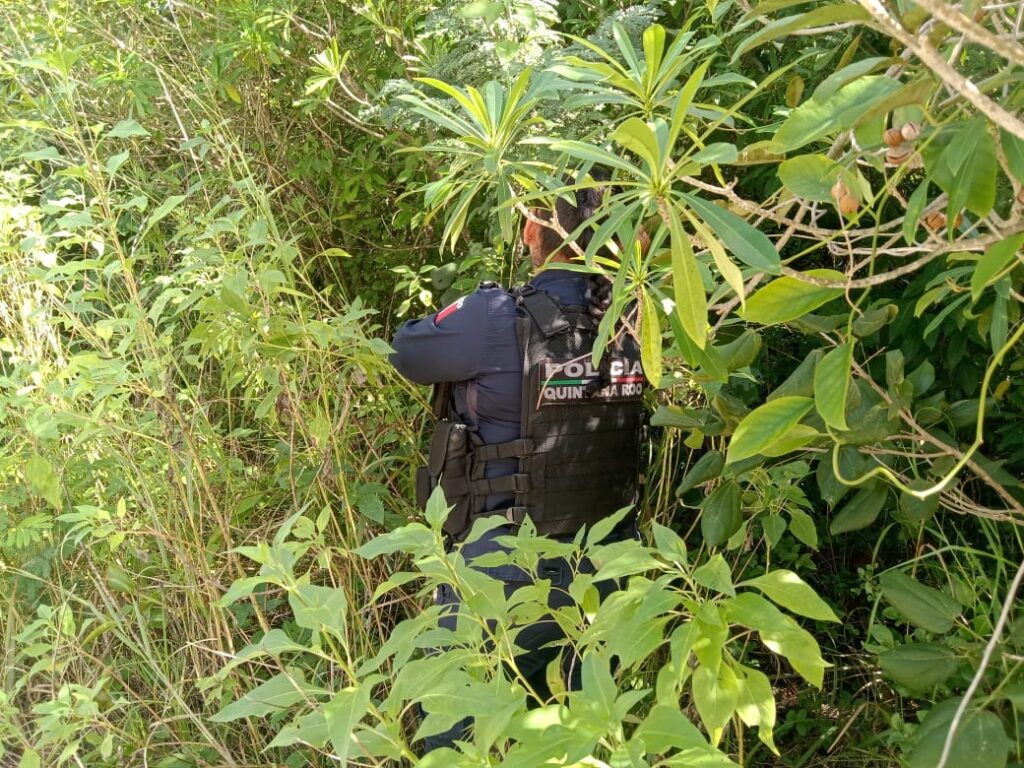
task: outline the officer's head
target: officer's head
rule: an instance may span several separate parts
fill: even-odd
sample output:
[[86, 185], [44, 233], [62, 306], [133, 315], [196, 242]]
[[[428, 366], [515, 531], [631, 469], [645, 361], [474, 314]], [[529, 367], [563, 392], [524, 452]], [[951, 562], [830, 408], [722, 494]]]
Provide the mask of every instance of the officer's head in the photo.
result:
[[[592, 188], [578, 188], [571, 193], [574, 198], [574, 203], [563, 196], [557, 198], [553, 209], [534, 208], [524, 226], [523, 239], [529, 250], [534, 268], [539, 268], [549, 262], [568, 262], [574, 260], [590, 246], [594, 230], [593, 226], [584, 227], [575, 237], [576, 249], [564, 240], [601, 209], [606, 194], [610, 194], [608, 186]], [[608, 175], [595, 169], [590, 174], [593, 179], [603, 181], [608, 180]], [[647, 234], [641, 229], [638, 235], [645, 251], [648, 243]], [[603, 256], [613, 256], [605, 245], [596, 252]], [[566, 178], [566, 184], [574, 183], [571, 178]], [[593, 223], [600, 225], [600, 219]]]

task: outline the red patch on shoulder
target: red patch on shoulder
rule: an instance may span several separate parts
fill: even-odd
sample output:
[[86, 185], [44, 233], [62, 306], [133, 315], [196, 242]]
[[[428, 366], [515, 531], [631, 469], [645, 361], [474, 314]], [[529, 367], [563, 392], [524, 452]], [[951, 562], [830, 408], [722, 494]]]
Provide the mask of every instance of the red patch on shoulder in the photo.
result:
[[462, 297], [436, 314], [434, 322], [435, 326], [438, 326], [447, 317], [462, 308], [466, 297]]

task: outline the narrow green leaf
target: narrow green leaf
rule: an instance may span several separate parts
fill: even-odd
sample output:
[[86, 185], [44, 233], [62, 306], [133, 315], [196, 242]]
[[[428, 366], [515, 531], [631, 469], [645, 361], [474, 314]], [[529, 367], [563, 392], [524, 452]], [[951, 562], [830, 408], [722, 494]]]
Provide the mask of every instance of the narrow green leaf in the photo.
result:
[[914, 191], [909, 199], [902, 227], [902, 233], [906, 242], [910, 245], [916, 244], [916, 234], [922, 213], [928, 202], [928, 196], [929, 180], [925, 177]]
[[843, 3], [825, 5], [804, 13], [781, 18], [769, 23], [752, 35], [748, 36], [738, 45], [733, 56], [733, 62], [750, 49], [800, 30], [813, 27], [831, 24], [853, 22], [864, 22], [870, 20], [870, 16], [865, 9], [858, 5]]
[[1001, 142], [1010, 172], [1020, 184], [1024, 184], [1024, 140], [1017, 137], [1001, 128], [1000, 133]]
[[741, 271], [727, 256], [721, 244], [706, 226], [686, 209], [684, 212], [696, 232], [711, 253], [716, 266], [719, 272], [741, 301], [741, 306], [745, 306], [745, 288]]
[[972, 300], [976, 302], [985, 288], [993, 282], [1012, 262], [1017, 261], [1018, 254], [1024, 241], [1024, 234], [1019, 234], [1000, 241], [989, 247], [980, 258], [971, 277], [971, 286]]
[[676, 304], [676, 313], [689, 338], [701, 349], [705, 347], [707, 335], [707, 302], [703, 284], [688, 235], [683, 229], [676, 210], [669, 205], [669, 223], [671, 238], [671, 253], [674, 295]]
[[847, 431], [846, 407], [851, 378], [853, 342], [848, 342], [828, 352], [816, 366], [814, 377], [814, 397], [816, 409], [828, 426], [841, 431]]
[[727, 463], [733, 463], [754, 456], [789, 432], [812, 408], [813, 400], [808, 397], [790, 396], [775, 399], [764, 404], [747, 415], [738, 425], [730, 442], [727, 453]]
[[687, 204], [722, 241], [734, 256], [740, 261], [756, 269], [773, 275], [781, 273], [781, 264], [777, 250], [765, 234], [735, 214], [720, 206], [693, 195], [683, 194], [682, 198]]
[[662, 364], [662, 341], [660, 321], [655, 303], [649, 292], [643, 290], [642, 297], [642, 312], [639, 320], [641, 341], [641, 359], [645, 374], [654, 388], [660, 387]]
[[706, 72], [711, 62], [710, 58], [704, 61], [695, 69], [679, 92], [672, 110], [672, 117], [668, 137], [668, 145], [670, 149], [674, 147], [696, 92], [699, 88]]

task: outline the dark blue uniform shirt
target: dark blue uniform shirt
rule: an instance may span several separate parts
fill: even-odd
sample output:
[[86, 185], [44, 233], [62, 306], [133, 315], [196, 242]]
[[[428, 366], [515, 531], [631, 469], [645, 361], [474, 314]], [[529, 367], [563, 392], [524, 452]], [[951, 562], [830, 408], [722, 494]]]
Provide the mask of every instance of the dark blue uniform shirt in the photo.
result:
[[[499, 287], [483, 287], [432, 315], [404, 323], [391, 345], [395, 351], [390, 358], [397, 370], [408, 379], [418, 384], [455, 383], [453, 394], [456, 412], [464, 422], [475, 428], [484, 443], [500, 443], [520, 438], [520, 413], [523, 363], [516, 333], [517, 312], [513, 295]], [[564, 306], [586, 306], [588, 277], [576, 272], [552, 268], [540, 273], [529, 282], [533, 287], [550, 295]], [[517, 459], [488, 462], [485, 474], [489, 478], [513, 474], [517, 468]], [[494, 510], [511, 506], [512, 494], [495, 494], [487, 499], [487, 509]], [[485, 540], [509, 531], [499, 528]]]

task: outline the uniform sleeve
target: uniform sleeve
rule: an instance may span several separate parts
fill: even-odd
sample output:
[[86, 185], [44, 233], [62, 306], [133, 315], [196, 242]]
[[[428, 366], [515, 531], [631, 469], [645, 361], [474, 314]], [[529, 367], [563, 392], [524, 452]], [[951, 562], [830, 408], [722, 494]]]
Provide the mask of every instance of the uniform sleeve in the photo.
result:
[[486, 293], [478, 291], [457, 301], [436, 313], [421, 319], [408, 321], [398, 331], [392, 343], [393, 353], [389, 359], [397, 370], [409, 380], [421, 384], [464, 381], [478, 375], [489, 328], [489, 302]]

